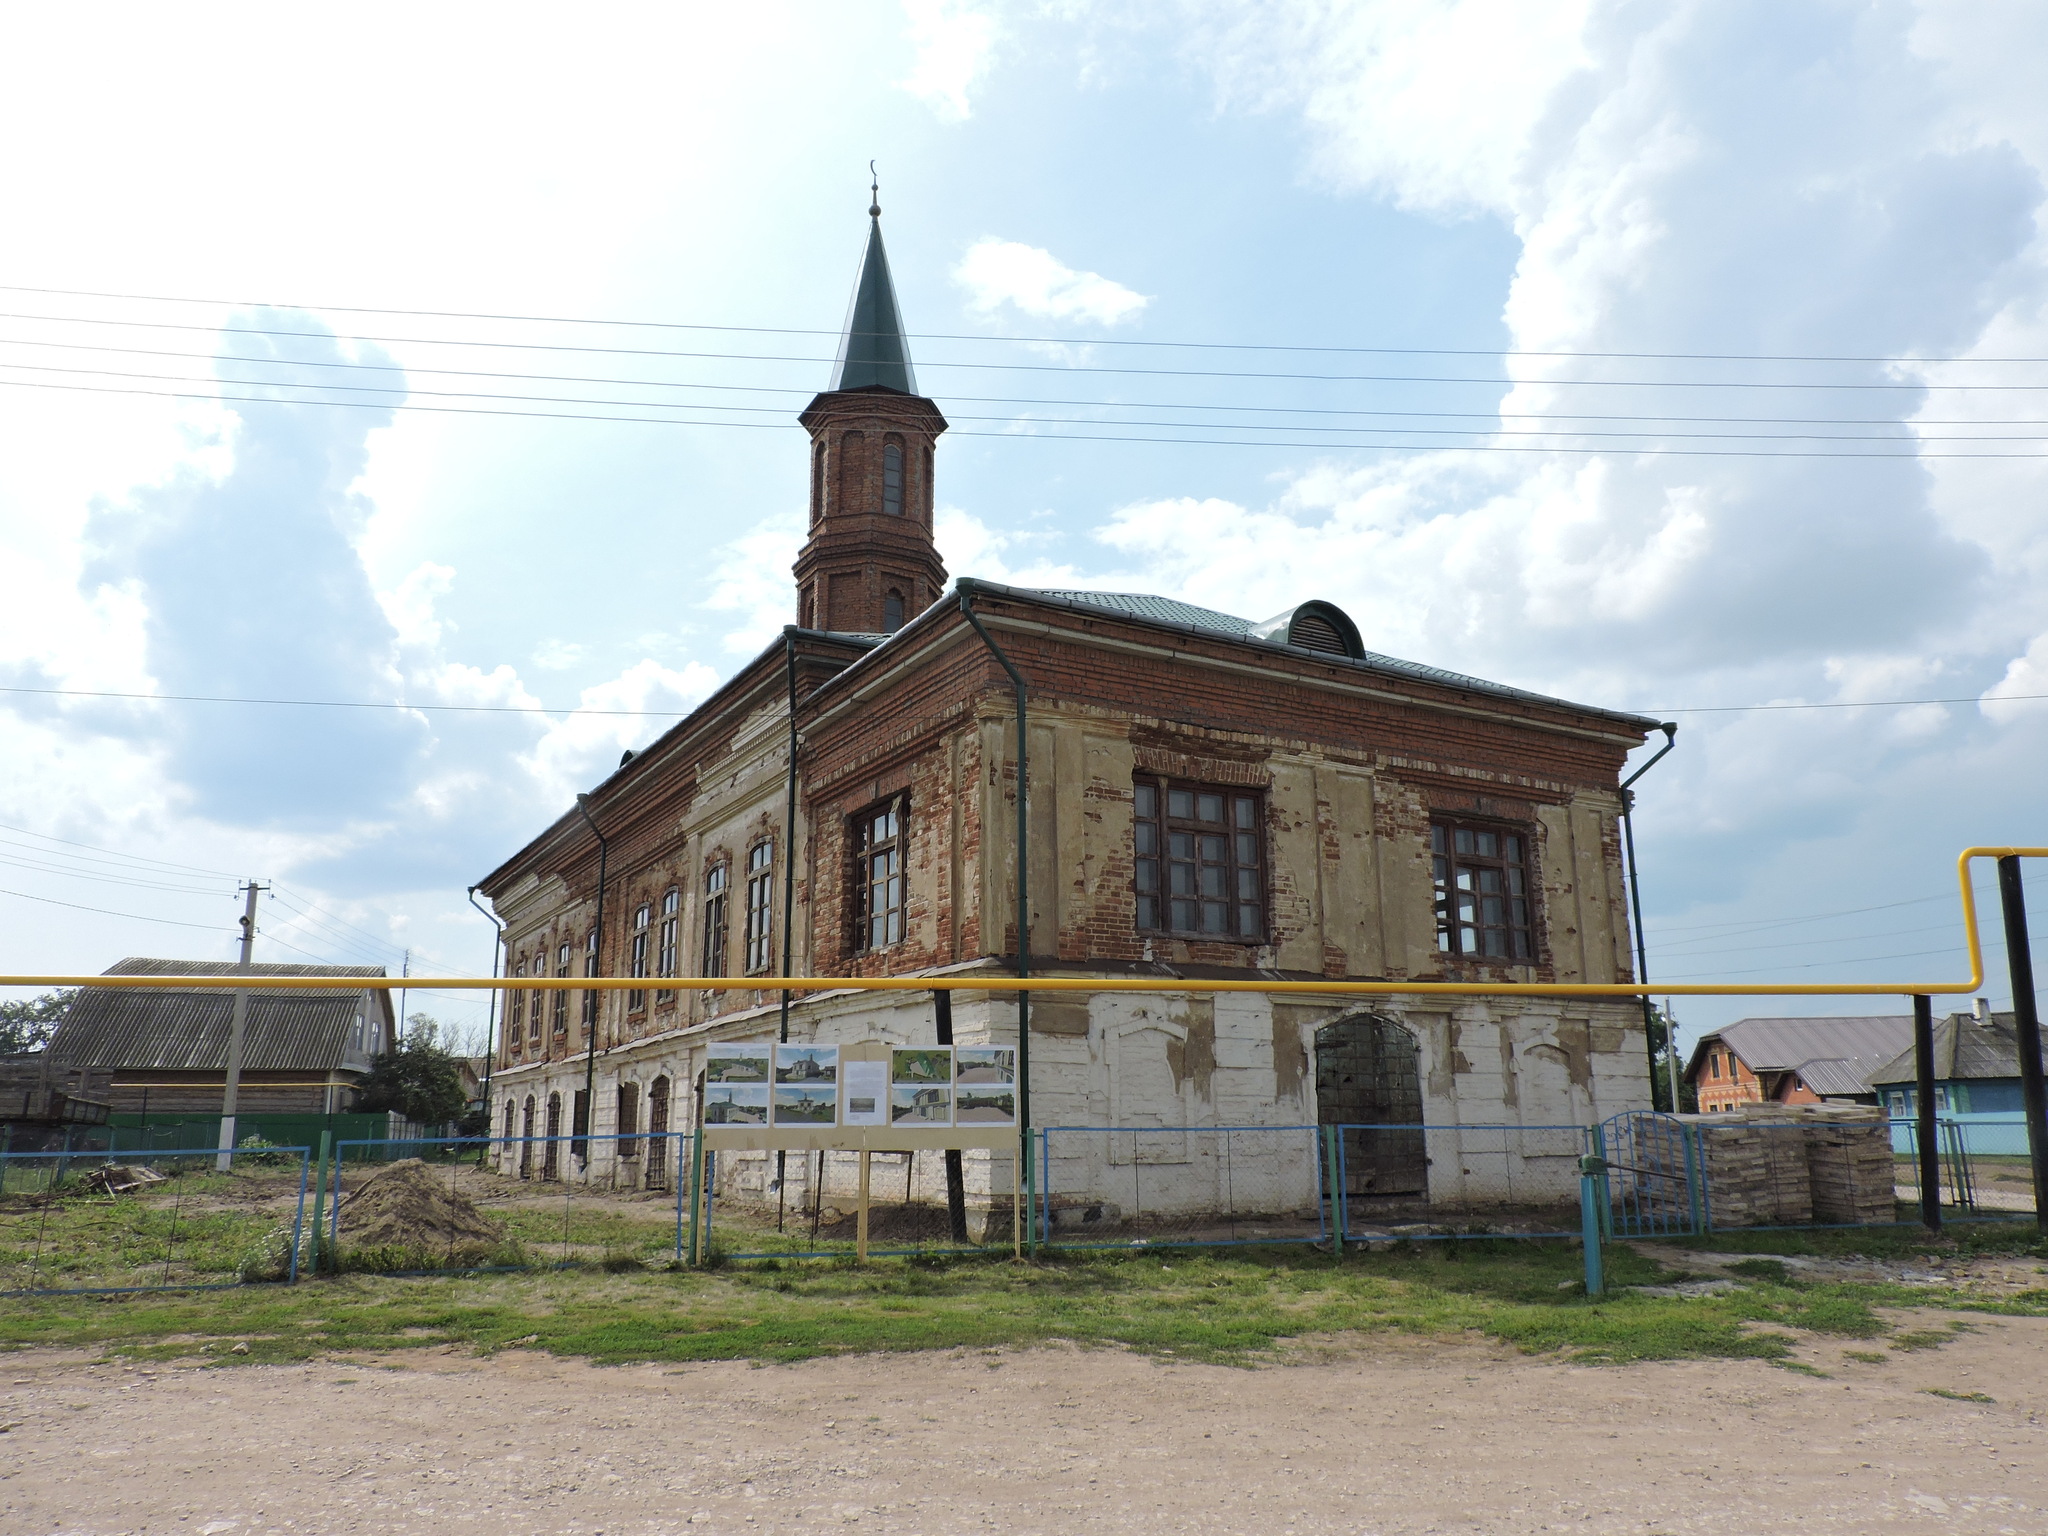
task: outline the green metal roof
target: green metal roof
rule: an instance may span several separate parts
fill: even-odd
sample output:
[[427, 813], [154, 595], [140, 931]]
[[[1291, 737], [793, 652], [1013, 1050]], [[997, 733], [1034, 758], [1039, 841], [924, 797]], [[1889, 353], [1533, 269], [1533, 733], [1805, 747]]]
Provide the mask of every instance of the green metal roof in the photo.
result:
[[870, 232], [828, 392], [879, 386], [912, 395], [918, 394], [880, 229], [879, 216], [871, 220]]

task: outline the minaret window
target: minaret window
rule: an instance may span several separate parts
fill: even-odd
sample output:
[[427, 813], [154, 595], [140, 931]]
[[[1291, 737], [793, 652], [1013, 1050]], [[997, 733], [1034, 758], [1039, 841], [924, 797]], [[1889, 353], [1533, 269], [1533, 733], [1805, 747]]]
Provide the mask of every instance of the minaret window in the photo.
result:
[[903, 453], [901, 445], [893, 440], [885, 444], [883, 455], [883, 493], [882, 510], [888, 515], [901, 516], [903, 511]]
[[886, 595], [884, 605], [884, 632], [892, 633], [901, 628], [905, 621], [905, 600], [901, 592], [891, 590]]

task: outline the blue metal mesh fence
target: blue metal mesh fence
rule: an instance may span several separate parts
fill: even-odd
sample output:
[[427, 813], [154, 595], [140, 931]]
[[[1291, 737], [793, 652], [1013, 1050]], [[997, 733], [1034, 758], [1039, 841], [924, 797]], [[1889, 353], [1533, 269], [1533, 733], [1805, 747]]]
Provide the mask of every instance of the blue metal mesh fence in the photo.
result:
[[178, 1289], [297, 1279], [303, 1249], [310, 1161], [305, 1147], [263, 1147], [220, 1150], [149, 1150], [121, 1154], [48, 1152], [0, 1154], [0, 1292], [50, 1294]]

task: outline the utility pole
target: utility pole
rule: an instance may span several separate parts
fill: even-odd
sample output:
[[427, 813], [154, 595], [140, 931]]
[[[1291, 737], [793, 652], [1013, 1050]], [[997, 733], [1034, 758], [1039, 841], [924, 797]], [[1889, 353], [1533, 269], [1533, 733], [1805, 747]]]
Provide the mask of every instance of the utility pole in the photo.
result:
[[[245, 984], [234, 991], [226, 1061], [223, 1106], [220, 1124], [216, 1168], [220, 1172], [231, 1171], [233, 1150], [237, 1143], [236, 1126], [239, 1080], [246, 1029], [249, 992]], [[239, 920], [241, 927], [238, 972], [246, 981], [251, 969], [258, 892], [269, 888], [251, 879], [240, 890], [245, 896], [245, 912]]]
[[[394, 1048], [404, 1035], [406, 1020], [406, 988], [401, 987], [399, 994], [400, 1001], [397, 1019], [394, 1028]], [[404, 950], [401, 973], [402, 979], [409, 978], [410, 956], [410, 947]]]

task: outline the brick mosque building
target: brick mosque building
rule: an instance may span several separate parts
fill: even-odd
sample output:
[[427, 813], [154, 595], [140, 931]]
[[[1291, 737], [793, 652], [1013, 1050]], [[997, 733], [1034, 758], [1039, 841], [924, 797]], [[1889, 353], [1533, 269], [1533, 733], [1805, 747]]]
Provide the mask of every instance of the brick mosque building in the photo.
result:
[[[673, 1174], [654, 1133], [690, 1126], [707, 1043], [745, 1039], [934, 1041], [932, 994], [836, 991], [784, 1000], [750, 976], [986, 975], [991, 990], [954, 992], [952, 1025], [959, 1043], [1017, 1043], [1019, 949], [1035, 974], [1157, 979], [1158, 992], [1039, 994], [1030, 1005], [1030, 1117], [1034, 1125], [1176, 1127], [1371, 1123], [1570, 1126], [1650, 1104], [1642, 1012], [1632, 1000], [1187, 994], [1173, 984], [1191, 978], [1627, 981], [1618, 773], [1656, 723], [1369, 652], [1352, 617], [1319, 600], [1256, 623], [1159, 595], [1021, 589], [948, 576], [932, 538], [935, 448], [948, 423], [917, 387], [874, 209], [868, 243], [832, 380], [798, 418], [810, 434], [809, 536], [795, 564], [794, 624], [688, 717], [636, 754], [479, 883], [505, 927], [507, 991], [491, 1092], [497, 1136], [636, 1135], [638, 1141], [503, 1150], [522, 1173], [661, 1187]], [[1359, 1194], [1444, 1197], [1485, 1169], [1416, 1135], [1358, 1147], [1346, 1175]], [[1124, 1158], [1182, 1167], [1182, 1202], [1200, 1205], [1207, 1178], [1195, 1140], [1167, 1133], [1126, 1148]], [[518, 978], [599, 975], [645, 979], [632, 991], [522, 991]], [[712, 992], [663, 987], [676, 976], [731, 978]], [[738, 1170], [740, 1196], [766, 1190], [767, 1165]], [[981, 1193], [1009, 1188], [1006, 1164], [982, 1168]], [[1027, 814], [1018, 817], [1020, 710]], [[1029, 913], [1019, 935], [1019, 856]]]

